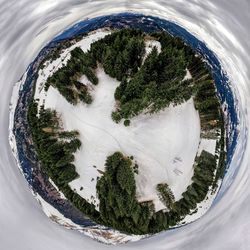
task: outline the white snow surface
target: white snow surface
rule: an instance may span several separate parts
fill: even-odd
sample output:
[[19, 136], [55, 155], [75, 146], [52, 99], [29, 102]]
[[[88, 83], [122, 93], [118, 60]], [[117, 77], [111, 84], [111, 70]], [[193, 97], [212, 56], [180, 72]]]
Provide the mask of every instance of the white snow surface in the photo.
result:
[[[213, 142], [199, 140], [200, 127], [198, 114], [194, 107], [192, 98], [189, 101], [176, 107], [170, 107], [157, 115], [151, 116], [145, 114], [133, 119], [131, 125], [128, 129], [119, 123], [120, 129], [124, 135], [121, 146], [118, 139], [112, 135], [113, 131], [108, 132], [117, 143], [119, 151], [122, 147], [130, 146], [130, 142], [124, 142], [126, 137], [130, 139], [130, 135], [126, 136], [126, 130], [134, 127], [134, 134], [137, 135], [138, 129], [142, 128], [143, 133], [137, 136], [132, 141], [133, 147], [138, 156], [132, 153], [135, 157], [136, 162], [140, 165], [139, 174], [136, 178], [137, 194], [139, 201], [153, 200], [157, 211], [165, 208], [158, 197], [155, 189], [157, 184], [163, 182], [167, 182], [175, 195], [176, 200], [181, 199], [181, 194], [191, 182], [193, 171], [192, 167], [195, 155], [198, 148], [198, 154], [203, 149], [213, 153]], [[88, 116], [93, 113], [93, 109], [107, 105], [102, 115], [109, 114], [105, 117], [104, 122], [109, 116], [109, 122], [116, 126], [119, 126], [111, 120], [110, 115], [115, 105], [113, 96], [115, 88], [119, 83], [105, 74], [100, 67], [97, 72], [100, 83], [97, 87], [92, 85], [84, 75], [78, 81], [91, 87], [94, 98], [94, 102], [88, 107], [82, 104], [75, 106], [80, 112], [83, 108], [89, 110], [84, 113]], [[109, 244], [122, 243], [129, 241], [135, 241], [147, 236], [124, 235], [116, 231], [109, 232], [111, 238], [108, 240], [104, 232], [101, 228], [97, 229], [92, 228], [88, 229], [83, 229], [70, 221], [62, 215], [55, 209], [40, 198], [37, 197], [43, 205], [43, 209], [47, 215], [54, 221], [70, 229], [76, 229], [93, 238]], [[86, 145], [84, 145], [76, 155], [76, 161], [77, 171], [81, 174], [80, 178], [71, 183], [71, 187], [76, 190], [79, 194], [90, 202], [94, 202], [98, 211], [98, 200], [95, 192], [96, 178], [101, 175], [96, 168], [92, 167], [91, 163], [83, 168], [82, 159], [85, 154]], [[51, 107], [57, 109], [54, 105], [53, 100], [59, 100], [59, 106], [63, 109], [66, 105], [73, 106], [66, 102], [56, 89], [51, 86], [47, 95], [43, 94], [43, 85], [51, 71], [45, 68], [51, 66], [48, 62], [44, 69], [40, 71], [44, 78], [40, 83], [40, 90], [36, 88], [37, 97], [40, 104], [44, 103], [46, 107], [50, 107], [48, 103], [50, 103]], [[188, 152], [192, 152], [188, 157], [188, 153], [182, 157], [174, 156], [177, 151], [179, 146], [185, 144], [175, 145], [175, 138], [182, 137], [182, 133], [186, 135], [190, 134], [191, 139], [196, 140]], [[194, 214], [188, 216], [180, 223], [188, 223], [197, 219], [205, 213], [211, 205], [215, 195], [209, 193], [206, 200], [199, 204], [198, 209]], [[157, 145], [158, 150], [168, 142], [171, 144], [166, 149], [171, 148], [171, 152], [167, 153], [162, 150], [156, 153], [156, 160], [150, 149], [156, 150], [154, 146], [150, 147], [146, 145]], [[105, 146], [102, 150], [104, 160], [99, 160], [103, 157], [98, 155], [96, 162], [101, 163], [99, 170], [104, 171], [104, 164], [107, 154], [104, 153], [106, 149], [108, 153], [109, 146]], [[82, 129], [82, 125], [76, 126], [69, 125], [69, 129], [65, 127], [63, 116], [61, 116], [64, 126], [66, 130]], [[170, 156], [173, 162], [165, 160], [163, 155], [159, 162], [157, 154], [166, 153], [165, 157]], [[95, 129], [99, 130], [99, 126], [102, 122], [103, 117], [98, 118], [96, 113], [95, 122], [97, 123]], [[184, 126], [179, 126], [180, 131], [175, 134], [168, 132], [177, 125], [181, 124]], [[54, 72], [67, 61], [63, 58], [56, 69], [54, 66]], [[95, 147], [94, 143], [89, 143], [87, 147], [90, 151]], [[107, 130], [95, 135], [103, 137], [103, 132], [108, 137]], [[157, 144], [157, 139], [166, 139], [163, 143]], [[142, 153], [147, 147], [149, 155], [146, 156]], [[152, 119], [153, 121], [149, 127], [142, 123], [147, 123]], [[143, 138], [143, 140], [135, 144], [136, 138]], [[90, 47], [82, 45], [82, 48], [86, 51]], [[164, 125], [165, 120], [164, 116], [169, 118], [166, 125]], [[92, 127], [93, 124], [88, 124], [84, 120], [85, 125]], [[70, 111], [68, 110], [65, 115], [66, 120]], [[150, 163], [155, 164], [154, 168], [150, 168]], [[190, 133], [191, 130], [197, 131], [197, 134]], [[124, 151], [130, 155], [131, 149]], [[179, 149], [180, 152], [185, 152], [186, 149]], [[187, 135], [183, 140], [190, 139]], [[186, 160], [190, 163], [187, 168]], [[193, 117], [195, 122], [191, 125]], [[187, 77], [192, 77], [187, 72]], [[160, 136], [162, 131], [165, 136]], [[158, 124], [154, 130], [154, 124]], [[143, 151], [139, 149], [143, 145]], [[101, 98], [99, 102], [98, 93]], [[53, 102], [48, 101], [50, 97]], [[182, 129], [187, 125], [186, 130]], [[155, 130], [158, 137], [155, 137]], [[149, 133], [146, 137], [144, 133]], [[186, 116], [182, 116], [184, 112]], [[156, 138], [152, 142], [152, 138]], [[68, 53], [67, 57], [70, 58]], [[79, 190], [83, 187], [82, 191]]]
[[143, 59], [143, 63], [147, 57], [152, 51], [154, 47], [157, 49], [158, 55], [161, 51], [161, 43], [158, 41], [152, 39], [146, 40], [145, 43], [145, 54]]
[[186, 68], [186, 74], [183, 79], [183, 81], [192, 79], [192, 76], [189, 70]]
[[214, 155], [215, 155], [216, 145], [217, 140], [215, 139], [211, 139], [201, 138], [198, 152], [198, 156], [200, 155], [203, 150], [204, 150]]
[[80, 138], [82, 145], [81, 149], [75, 153], [75, 165], [80, 177], [70, 183], [71, 188], [78, 192], [82, 197], [95, 204], [98, 210], [98, 200], [96, 197], [96, 187], [97, 177], [102, 175], [98, 170], [105, 171], [105, 158], [118, 150], [128, 156], [133, 155], [135, 160], [139, 166], [139, 174], [135, 176], [137, 188], [137, 196], [140, 201], [154, 200], [156, 211], [166, 208], [159, 199], [156, 190], [156, 185], [160, 183], [168, 183], [175, 196], [176, 200], [180, 199], [182, 194], [191, 182], [191, 178], [193, 174], [193, 164], [196, 153], [198, 149], [200, 134], [200, 125], [198, 112], [195, 110], [192, 98], [186, 103], [174, 107], [170, 107], [159, 113], [154, 115], [144, 114], [132, 119], [130, 127], [125, 127], [122, 123], [118, 124], [112, 121], [111, 114], [115, 107], [114, 92], [119, 83], [104, 73], [103, 69], [98, 68], [97, 73], [99, 80], [99, 84], [93, 87], [92, 95], [94, 100], [91, 105], [79, 104], [75, 106], [68, 103], [53, 86], [49, 88], [45, 102], [45, 108], [56, 109], [59, 113], [65, 130], [78, 130], [80, 133]]
[[[97, 86], [92, 86], [94, 101], [91, 105], [78, 104], [77, 106], [73, 106], [66, 101], [55, 88], [50, 87], [48, 92], [44, 92], [44, 85], [47, 79], [61, 67], [70, 59], [70, 51], [79, 45], [85, 53], [88, 49], [89, 51], [91, 43], [111, 33], [110, 31], [99, 30], [92, 33], [62, 52], [59, 59], [52, 62], [48, 61], [44, 63], [44, 68], [39, 71], [34, 98], [39, 100], [39, 108], [43, 103], [46, 108], [51, 108], [57, 110], [60, 114], [62, 121], [65, 130], [78, 130], [80, 133], [80, 139], [83, 144], [81, 148], [75, 155], [75, 165], [80, 177], [69, 184], [73, 189], [89, 202], [94, 203], [98, 211], [99, 202], [96, 196], [96, 188], [97, 178], [105, 169], [105, 163], [106, 157], [116, 151], [120, 151], [127, 155], [133, 155], [135, 160], [139, 165], [139, 174], [135, 176], [137, 188], [137, 197], [139, 201], [146, 201], [153, 200], [156, 211], [166, 208], [164, 204], [160, 201], [156, 191], [157, 184], [167, 182], [174, 194], [176, 200], [180, 199], [182, 194], [191, 182], [191, 178], [193, 174], [193, 164], [199, 143], [200, 128], [198, 112], [194, 108], [192, 99], [186, 103], [175, 107], [170, 107], [164, 111], [154, 115], [147, 115], [143, 114], [132, 120], [132, 124], [128, 128], [121, 124], [117, 124], [112, 121], [111, 114], [115, 107], [114, 92], [119, 83], [105, 74], [103, 70], [99, 68], [97, 72], [100, 84]], [[159, 54], [161, 50], [161, 46], [160, 42], [153, 40], [145, 40], [145, 59], [155, 46]], [[91, 86], [92, 85], [84, 75], [78, 80], [84, 84]], [[190, 73], [187, 71], [187, 78], [190, 78]]]

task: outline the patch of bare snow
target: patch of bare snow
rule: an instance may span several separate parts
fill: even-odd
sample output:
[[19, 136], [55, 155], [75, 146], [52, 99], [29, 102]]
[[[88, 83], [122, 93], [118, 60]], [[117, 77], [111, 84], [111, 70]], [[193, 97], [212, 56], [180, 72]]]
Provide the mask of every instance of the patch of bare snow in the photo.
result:
[[211, 139], [201, 138], [200, 143], [198, 150], [197, 155], [200, 156], [201, 152], [204, 150], [212, 154], [213, 155], [215, 155], [216, 147], [217, 140], [215, 139]]
[[186, 68], [186, 74], [183, 79], [182, 81], [188, 80], [192, 79], [192, 76], [189, 70]]
[[161, 43], [159, 41], [153, 40], [149, 39], [151, 40], [146, 40], [145, 43], [145, 54], [143, 59], [143, 63], [147, 57], [152, 51], [154, 47], [157, 49], [158, 55], [161, 51]]
[[86, 76], [87, 75], [82, 75], [78, 81], [83, 84], [86, 85], [92, 85], [92, 84], [88, 79]]
[[152, 115], [147, 115], [143, 114], [131, 120], [131, 126], [125, 127], [122, 123], [118, 124], [112, 121], [111, 114], [115, 107], [114, 92], [119, 82], [105, 74], [102, 68], [97, 69], [97, 75], [99, 82], [98, 86], [93, 86], [94, 90], [92, 94], [94, 100], [91, 105], [86, 105], [81, 103], [75, 106], [68, 103], [63, 96], [61, 96], [57, 90], [52, 87], [49, 88], [45, 102], [45, 108], [49, 108], [56, 109], [61, 115], [62, 122], [65, 130], [78, 130], [80, 133], [80, 139], [82, 142], [82, 147], [75, 155], [75, 161], [76, 169], [80, 177], [70, 183], [71, 188], [81, 195], [82, 197], [96, 205], [97, 211], [99, 202], [96, 196], [96, 187], [97, 177], [101, 176], [107, 156], [112, 154], [116, 151], [120, 151], [128, 156], [133, 155], [135, 160], [139, 165], [139, 175], [136, 175], [137, 194], [139, 201], [149, 200], [153, 200], [157, 211], [165, 207], [158, 198], [156, 190], [156, 184], [167, 182], [175, 196], [176, 200], [180, 199], [182, 194], [191, 182], [191, 178], [193, 174], [193, 164], [199, 144], [200, 130], [200, 124], [198, 112], [195, 110], [192, 98], [187, 102], [175, 107], [170, 107], [159, 113]]

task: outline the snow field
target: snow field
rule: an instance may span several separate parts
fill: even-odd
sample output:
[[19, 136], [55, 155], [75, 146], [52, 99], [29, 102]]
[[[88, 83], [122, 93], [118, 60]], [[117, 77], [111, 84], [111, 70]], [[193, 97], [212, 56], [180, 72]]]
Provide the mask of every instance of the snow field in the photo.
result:
[[193, 172], [193, 164], [198, 148], [200, 136], [200, 125], [198, 112], [195, 110], [192, 98], [187, 102], [175, 107], [170, 107], [159, 113], [152, 115], [144, 114], [132, 119], [130, 127], [125, 127], [122, 123], [116, 124], [111, 118], [111, 114], [115, 107], [114, 92], [119, 82], [105, 74], [102, 68], [98, 68], [97, 75], [99, 79], [99, 83], [91, 93], [94, 100], [91, 105], [79, 104], [75, 106], [70, 104], [61, 96], [57, 90], [52, 87], [49, 88], [45, 102], [45, 108], [56, 109], [59, 113], [65, 130], [78, 130], [80, 133], [80, 138], [82, 145], [81, 149], [75, 153], [75, 165], [80, 177], [70, 183], [70, 186], [84, 198], [95, 204], [98, 210], [98, 200], [96, 197], [96, 186], [97, 178], [104, 171], [104, 167], [107, 156], [119, 151], [128, 156], [134, 155], [134, 160], [139, 164], [139, 174], [135, 176], [137, 188], [137, 196], [139, 201], [153, 200], [157, 211], [165, 208], [157, 196], [156, 187], [157, 184], [167, 182], [175, 196], [176, 200], [180, 199], [182, 194], [190, 183]]

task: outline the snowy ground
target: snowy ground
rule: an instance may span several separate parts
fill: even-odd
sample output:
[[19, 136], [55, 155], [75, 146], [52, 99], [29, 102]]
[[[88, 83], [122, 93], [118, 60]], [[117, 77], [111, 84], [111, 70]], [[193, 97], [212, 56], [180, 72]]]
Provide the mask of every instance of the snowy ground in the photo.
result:
[[91, 105], [79, 104], [76, 107], [70, 104], [61, 96], [57, 90], [52, 87], [49, 88], [45, 102], [45, 108], [51, 108], [57, 110], [61, 115], [62, 122], [65, 130], [78, 130], [80, 133], [80, 139], [82, 142], [82, 147], [75, 155], [75, 165], [80, 177], [69, 184], [84, 198], [98, 206], [98, 201], [96, 198], [96, 187], [97, 177], [101, 175], [100, 171], [104, 171], [105, 158], [116, 151], [120, 151], [129, 156], [133, 155], [135, 160], [139, 165], [139, 175], [136, 175], [137, 193], [139, 201], [153, 200], [157, 210], [165, 208], [157, 196], [156, 189], [156, 184], [167, 182], [175, 195], [176, 200], [180, 199], [182, 194], [191, 182], [191, 178], [193, 174], [193, 164], [198, 148], [200, 136], [200, 126], [198, 113], [195, 109], [192, 99], [181, 105], [174, 107], [170, 107], [159, 113], [154, 115], [141, 115], [132, 119], [130, 127], [125, 127], [122, 123], [118, 124], [114, 123], [111, 118], [111, 114], [115, 107], [114, 92], [119, 83], [105, 74], [101, 67], [97, 71], [99, 82], [92, 92], [94, 100]]
[[192, 76], [189, 70], [187, 68], [186, 70], [186, 74], [183, 79], [183, 81], [192, 79]]
[[[1, 97], [2, 110], [1, 115], [1, 147], [1, 171], [0, 178], [2, 186], [0, 196], [1, 200], [0, 204], [2, 213], [1, 222], [2, 227], [1, 248], [6, 249], [23, 249], [55, 250], [82, 249], [83, 245], [88, 249], [108, 249], [105, 245], [101, 246], [77, 234], [66, 232], [59, 227], [51, 226], [47, 219], [41, 216], [37, 207], [25, 186], [22, 176], [16, 174], [16, 165], [10, 161], [12, 155], [7, 150], [7, 124], [9, 96], [13, 81], [18, 78], [36, 51], [55, 33], [84, 16], [92, 17], [94, 15], [102, 15], [113, 12], [117, 13], [131, 9], [175, 21], [194, 33], [197, 37], [206, 42], [222, 61], [223, 68], [227, 70], [232, 83], [237, 82], [232, 88], [240, 91], [240, 99], [247, 111], [249, 107], [249, 78], [250, 48], [247, 42], [250, 38], [249, 23], [248, 1], [239, 1], [236, 5], [229, 1], [214, 1], [206, 2], [197, 0], [188, 2], [168, 1], [143, 1], [139, 4], [133, 1], [129, 2], [120, 1], [115, 7], [113, 1], [106, 1], [102, 3], [98, 1], [85, 1], [80, 4], [69, 0], [62, 3], [58, 1], [49, 2], [41, 1], [24, 1], [16, 6], [16, 1], [8, 0], [8, 7], [3, 4], [2, 8], [7, 7], [3, 13], [3, 20], [10, 24], [11, 20], [15, 24], [17, 19], [23, 25], [23, 29], [19, 26], [10, 30], [7, 24], [2, 30], [7, 32], [1, 38], [2, 72], [1, 90], [6, 94]], [[223, 196], [224, 191], [220, 192], [221, 202], [217, 202], [216, 206], [209, 211], [209, 215], [183, 230], [177, 230], [172, 233], [165, 233], [160, 236], [146, 242], [126, 246], [126, 249], [137, 249], [141, 247], [145, 249], [177, 249], [195, 250], [208, 249], [247, 249], [250, 244], [249, 230], [250, 226], [249, 211], [250, 198], [249, 193], [249, 154], [244, 154], [244, 163], [240, 164], [240, 153], [237, 153], [223, 184], [223, 191], [230, 186], [230, 178], [234, 180], [228, 192]], [[241, 134], [245, 134], [243, 129], [249, 125], [249, 116], [241, 118]], [[244, 136], [240, 136], [238, 151], [243, 153], [248, 151], [242, 146]], [[232, 177], [232, 173], [235, 169], [240, 169], [236, 179]], [[11, 227], [13, 221], [22, 226], [22, 230], [18, 227]], [[4, 17], [12, 16], [15, 10], [15, 18], [10, 20]], [[13, 49], [10, 49], [10, 37], [15, 37], [11, 44]], [[62, 16], [62, 8], [68, 11]], [[42, 32], [36, 35], [37, 28]], [[15, 234], [15, 240], [10, 236]], [[10, 179], [12, 184], [9, 189]], [[34, 22], [35, 18], [40, 22]]]
[[[81, 47], [83, 51], [87, 51], [92, 43], [110, 33], [110, 31], [100, 30], [91, 34], [64, 51], [58, 59], [52, 62], [46, 62], [44, 68], [40, 70], [36, 86], [35, 99], [39, 99], [39, 105], [44, 104], [46, 108], [56, 109], [59, 113], [65, 130], [79, 130], [82, 148], [75, 155], [75, 165], [80, 177], [69, 184], [72, 188], [89, 202], [95, 204], [98, 211], [99, 202], [96, 196], [96, 182], [105, 169], [105, 159], [116, 151], [120, 151], [128, 156], [132, 155], [139, 166], [139, 174], [135, 176], [137, 189], [137, 197], [139, 201], [153, 201], [156, 211], [166, 208], [159, 199], [156, 190], [157, 183], [168, 183], [177, 201], [180, 199], [182, 194], [191, 183], [193, 172], [193, 165], [196, 154], [200, 154], [203, 149], [214, 154], [215, 150], [216, 140], [200, 139], [200, 124], [198, 112], [195, 110], [192, 98], [187, 102], [175, 107], [170, 107], [157, 114], [151, 115], [142, 114], [131, 120], [131, 124], [128, 128], [121, 123], [117, 124], [112, 121], [111, 114], [115, 107], [114, 92], [119, 83], [104, 73], [103, 69], [98, 68], [97, 73], [99, 84], [92, 87], [91, 94], [94, 100], [91, 105], [79, 104], [75, 106], [68, 103], [55, 88], [50, 87], [47, 93], [43, 88], [47, 78], [65, 64], [70, 57], [70, 51], [77, 46]], [[145, 40], [145, 59], [155, 46], [160, 54], [161, 44], [156, 40]], [[84, 75], [78, 80], [84, 84], [92, 85]], [[188, 70], [183, 80], [193, 78]]]
[[215, 139], [209, 139], [201, 138], [199, 147], [198, 152], [198, 156], [200, 155], [203, 150], [204, 150], [214, 155], [215, 155], [216, 145], [217, 140]]

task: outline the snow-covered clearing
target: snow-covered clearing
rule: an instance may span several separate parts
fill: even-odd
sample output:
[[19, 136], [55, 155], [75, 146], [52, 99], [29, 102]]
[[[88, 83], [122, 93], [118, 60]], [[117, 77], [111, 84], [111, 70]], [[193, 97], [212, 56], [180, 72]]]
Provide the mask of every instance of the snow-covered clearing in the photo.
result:
[[143, 59], [143, 63], [147, 57], [152, 51], [154, 47], [157, 49], [158, 55], [161, 51], [161, 44], [160, 42], [155, 40], [149, 39], [150, 40], [146, 40], [145, 43], [145, 54]]
[[57, 90], [52, 87], [49, 88], [45, 102], [45, 108], [51, 108], [56, 110], [60, 113], [63, 125], [65, 130], [78, 130], [80, 133], [80, 139], [82, 142], [82, 147], [75, 155], [75, 161], [76, 169], [80, 176], [79, 178], [70, 183], [70, 186], [83, 197], [96, 205], [98, 210], [98, 200], [96, 197], [96, 187], [97, 177], [101, 176], [107, 156], [117, 151], [120, 151], [128, 156], [133, 155], [135, 160], [139, 165], [139, 175], [136, 175], [137, 194], [139, 201], [153, 200], [157, 211], [165, 207], [157, 197], [156, 184], [167, 182], [175, 195], [176, 200], [180, 199], [182, 194], [191, 182], [191, 178], [193, 174], [193, 164], [198, 148], [200, 136], [200, 124], [198, 112], [194, 108], [193, 100], [191, 99], [187, 102], [175, 107], [170, 107], [157, 114], [151, 115], [141, 115], [131, 120], [131, 126], [125, 127], [122, 123], [117, 124], [112, 121], [111, 114], [115, 107], [114, 92], [119, 82], [105, 74], [101, 68], [98, 68], [97, 73], [99, 80], [99, 84], [93, 87], [92, 95], [94, 99], [92, 105], [79, 104], [75, 106], [70, 104], [61, 96]]

